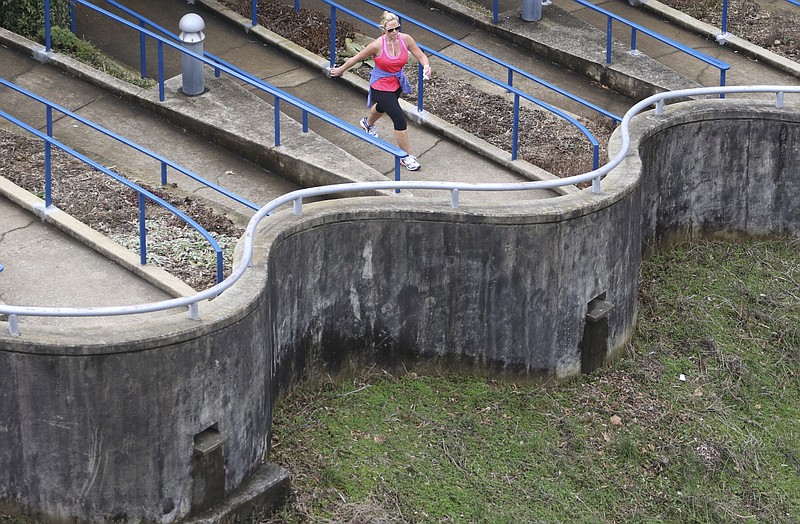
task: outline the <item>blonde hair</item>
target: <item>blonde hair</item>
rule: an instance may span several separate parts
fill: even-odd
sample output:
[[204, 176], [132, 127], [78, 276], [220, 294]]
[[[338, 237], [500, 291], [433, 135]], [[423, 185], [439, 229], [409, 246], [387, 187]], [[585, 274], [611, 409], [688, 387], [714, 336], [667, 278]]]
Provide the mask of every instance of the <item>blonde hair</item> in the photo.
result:
[[385, 30], [385, 27], [388, 22], [393, 20], [398, 22], [398, 24], [400, 23], [399, 18], [397, 15], [388, 11], [384, 11], [383, 15], [382, 15], [380, 23], [380, 27]]

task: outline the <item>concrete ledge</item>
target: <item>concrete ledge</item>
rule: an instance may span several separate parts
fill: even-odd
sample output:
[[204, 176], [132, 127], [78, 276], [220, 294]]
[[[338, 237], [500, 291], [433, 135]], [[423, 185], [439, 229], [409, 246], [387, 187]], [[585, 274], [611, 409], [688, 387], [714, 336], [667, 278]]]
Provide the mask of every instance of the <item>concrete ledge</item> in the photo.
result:
[[425, 0], [425, 3], [450, 14], [472, 21], [479, 27], [569, 68], [632, 98], [641, 99], [664, 91], [703, 87], [646, 55], [631, 55], [626, 44], [616, 41], [612, 45], [612, 64], [605, 64], [606, 34], [577, 19], [556, 5], [550, 5], [543, 9], [541, 20], [533, 24], [521, 20], [521, 9], [500, 13], [498, 25], [493, 23], [491, 11], [469, 7], [455, 0]]
[[246, 480], [243, 486], [237, 489], [235, 493], [226, 498], [224, 502], [210, 510], [195, 517], [184, 520], [185, 524], [232, 524], [249, 521], [272, 512], [285, 502], [291, 496], [291, 490], [289, 472], [283, 468], [273, 463], [265, 463], [259, 470]]
[[716, 39], [720, 43], [737, 50], [748, 56], [795, 76], [800, 78], [800, 63], [788, 59], [761, 47], [755, 45], [744, 39], [729, 33], [723, 35], [720, 29], [691, 17], [656, 0], [643, 0], [641, 8], [675, 24], [705, 36]]

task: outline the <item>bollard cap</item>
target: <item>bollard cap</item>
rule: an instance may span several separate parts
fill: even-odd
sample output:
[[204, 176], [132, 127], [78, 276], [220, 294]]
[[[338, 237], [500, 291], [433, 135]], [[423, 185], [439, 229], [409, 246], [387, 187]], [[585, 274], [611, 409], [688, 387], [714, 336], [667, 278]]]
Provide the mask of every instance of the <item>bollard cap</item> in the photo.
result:
[[182, 17], [179, 23], [179, 28], [182, 32], [180, 36], [181, 40], [185, 42], [198, 42], [203, 40], [204, 36], [202, 32], [205, 26], [204, 20], [198, 15], [194, 13], [189, 13]]

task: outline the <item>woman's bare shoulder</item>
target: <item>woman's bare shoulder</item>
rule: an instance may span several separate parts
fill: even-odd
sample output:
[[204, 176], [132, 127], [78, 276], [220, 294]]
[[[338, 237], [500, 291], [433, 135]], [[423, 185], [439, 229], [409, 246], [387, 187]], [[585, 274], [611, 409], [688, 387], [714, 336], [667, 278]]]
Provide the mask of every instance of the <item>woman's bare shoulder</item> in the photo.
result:
[[415, 41], [412, 36], [409, 35], [405, 33], [400, 33], [400, 36], [403, 38], [404, 42], [407, 46], [415, 43]]

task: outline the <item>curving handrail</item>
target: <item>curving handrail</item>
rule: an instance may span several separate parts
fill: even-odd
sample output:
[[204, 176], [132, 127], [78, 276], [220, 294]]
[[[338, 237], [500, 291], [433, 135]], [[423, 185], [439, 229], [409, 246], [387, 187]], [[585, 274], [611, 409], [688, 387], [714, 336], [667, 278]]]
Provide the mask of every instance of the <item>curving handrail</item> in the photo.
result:
[[396, 181], [351, 183], [316, 187], [293, 191], [275, 199], [260, 209], [250, 220], [243, 236], [242, 258], [227, 278], [214, 286], [192, 296], [157, 302], [126, 306], [81, 308], [16, 306], [0, 304], [0, 314], [8, 315], [9, 333], [13, 336], [20, 336], [18, 316], [48, 316], [81, 317], [112, 316], [136, 314], [189, 307], [189, 319], [199, 320], [198, 303], [217, 296], [234, 285], [251, 265], [253, 257], [253, 241], [256, 230], [262, 220], [278, 208], [292, 202], [295, 215], [302, 214], [302, 199], [316, 196], [385, 189], [427, 189], [449, 191], [452, 208], [458, 208], [458, 196], [460, 191], [514, 191], [538, 189], [546, 189], [592, 181], [592, 193], [600, 193], [599, 179], [620, 164], [627, 154], [630, 147], [629, 125], [632, 118], [649, 106], [655, 105], [657, 115], [662, 111], [666, 100], [730, 93], [776, 93], [776, 107], [783, 107], [784, 93], [800, 93], [800, 86], [732, 86], [689, 89], [659, 93], [640, 101], [626, 112], [620, 125], [621, 147], [617, 155], [602, 167], [583, 174], [555, 180], [514, 183], [470, 183]]

